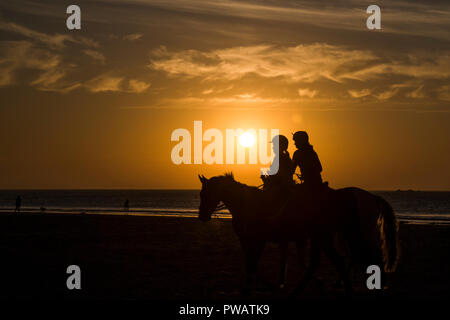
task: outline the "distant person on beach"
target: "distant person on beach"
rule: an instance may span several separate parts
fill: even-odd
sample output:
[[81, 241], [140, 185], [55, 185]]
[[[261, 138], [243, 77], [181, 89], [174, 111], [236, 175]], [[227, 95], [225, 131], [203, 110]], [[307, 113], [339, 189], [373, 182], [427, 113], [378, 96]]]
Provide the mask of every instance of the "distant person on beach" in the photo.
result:
[[130, 200], [126, 199], [124, 205], [124, 211], [129, 211], [129, 201]]
[[287, 138], [283, 135], [277, 135], [271, 140], [273, 151], [275, 156], [270, 168], [267, 173], [267, 175], [262, 175], [261, 178], [263, 181], [265, 189], [269, 188], [273, 186], [278, 186], [282, 188], [290, 188], [294, 182], [292, 178], [294, 172], [294, 168], [288, 150], [287, 151], [289, 142]]
[[308, 134], [304, 131], [298, 131], [293, 134], [293, 139], [297, 148], [293, 156], [294, 172], [298, 165], [300, 169], [301, 174], [300, 179], [306, 186], [310, 187], [314, 187], [322, 185], [322, 176], [321, 178], [322, 167], [319, 159], [316, 152], [314, 151], [313, 146], [309, 143], [309, 139]]
[[14, 213], [15, 212], [20, 213], [21, 201], [21, 197], [19, 194], [16, 199], [16, 204]]

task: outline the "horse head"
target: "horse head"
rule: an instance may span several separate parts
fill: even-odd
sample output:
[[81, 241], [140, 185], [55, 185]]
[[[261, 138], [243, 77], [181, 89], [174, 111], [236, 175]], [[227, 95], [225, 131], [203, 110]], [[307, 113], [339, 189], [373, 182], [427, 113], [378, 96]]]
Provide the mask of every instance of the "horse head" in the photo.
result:
[[223, 196], [224, 182], [234, 181], [234, 178], [232, 174], [227, 174], [222, 176], [217, 176], [209, 179], [201, 175], [198, 176], [200, 181], [202, 184], [202, 188], [200, 192], [200, 200], [199, 215], [199, 219], [203, 221], [209, 221], [212, 215], [221, 201]]

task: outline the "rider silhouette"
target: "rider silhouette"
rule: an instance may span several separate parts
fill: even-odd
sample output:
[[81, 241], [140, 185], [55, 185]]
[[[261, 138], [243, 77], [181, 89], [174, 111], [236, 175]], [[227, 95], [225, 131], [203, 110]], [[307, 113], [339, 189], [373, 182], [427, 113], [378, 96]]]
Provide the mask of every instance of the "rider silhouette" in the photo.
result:
[[293, 155], [294, 171], [299, 166], [301, 173], [301, 179], [305, 185], [313, 187], [322, 185], [322, 176], [321, 178], [322, 167], [319, 159], [316, 153], [313, 148], [313, 146], [309, 144], [309, 139], [308, 134], [304, 131], [298, 131], [293, 134], [293, 139], [297, 148]]
[[294, 168], [288, 150], [287, 152], [289, 140], [283, 135], [277, 135], [272, 139], [271, 143], [273, 144], [272, 148], [275, 155], [274, 159], [269, 170], [268, 169], [267, 175], [262, 175], [261, 178], [263, 180], [265, 188], [272, 186], [279, 186], [283, 188], [292, 186], [293, 182], [292, 176], [294, 172]]

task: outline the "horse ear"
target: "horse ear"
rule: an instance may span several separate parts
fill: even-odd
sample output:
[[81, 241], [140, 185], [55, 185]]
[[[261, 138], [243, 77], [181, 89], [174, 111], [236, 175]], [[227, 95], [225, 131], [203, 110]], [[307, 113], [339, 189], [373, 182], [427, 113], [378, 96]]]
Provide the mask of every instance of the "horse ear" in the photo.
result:
[[202, 175], [198, 175], [199, 179], [202, 184], [206, 182], [208, 179]]

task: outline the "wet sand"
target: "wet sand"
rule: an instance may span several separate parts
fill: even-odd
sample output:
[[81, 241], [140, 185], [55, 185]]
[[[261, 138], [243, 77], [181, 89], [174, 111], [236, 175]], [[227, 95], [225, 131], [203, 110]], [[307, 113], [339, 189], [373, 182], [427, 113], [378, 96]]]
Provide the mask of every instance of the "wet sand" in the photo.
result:
[[[239, 291], [244, 275], [243, 253], [229, 219], [214, 219], [207, 223], [191, 218], [92, 215], [72, 214], [0, 214], [0, 238], [2, 287], [0, 298], [126, 299], [195, 300], [221, 301], [243, 299]], [[390, 290], [369, 291], [365, 287], [365, 274], [356, 271], [353, 276], [356, 298], [367, 299], [429, 299], [450, 297], [450, 226], [400, 224], [401, 257], [397, 272], [392, 276]], [[285, 300], [303, 272], [293, 245], [289, 248], [288, 283], [286, 290], [269, 290], [266, 282], [274, 283], [278, 273], [278, 250], [276, 245], [267, 244], [259, 267], [260, 280], [249, 299]], [[343, 291], [332, 287], [337, 274], [324, 257], [317, 275], [322, 280], [311, 283], [301, 295], [299, 299], [343, 297]], [[82, 275], [82, 289], [69, 291], [66, 287], [66, 268], [73, 264], [80, 266]]]

